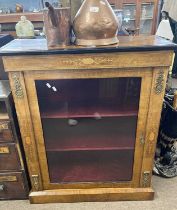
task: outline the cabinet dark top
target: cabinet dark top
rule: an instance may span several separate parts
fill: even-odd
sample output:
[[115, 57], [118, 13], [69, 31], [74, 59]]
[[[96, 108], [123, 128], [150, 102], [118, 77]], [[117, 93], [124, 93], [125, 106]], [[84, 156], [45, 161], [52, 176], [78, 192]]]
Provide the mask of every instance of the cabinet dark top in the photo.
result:
[[12, 40], [13, 40], [13, 37], [11, 35], [5, 34], [0, 34], [0, 47], [1, 47], [6, 44]]
[[87, 47], [77, 46], [73, 45], [57, 49], [55, 48], [51, 49], [47, 49], [47, 46], [46, 39], [17, 39], [12, 41], [0, 49], [0, 54], [1, 56], [5, 56], [10, 55], [10, 56], [17, 55], [35, 55], [58, 54], [74, 54], [93, 53], [97, 53], [120, 52], [131, 52], [152, 51], [169, 50], [173, 50], [177, 49], [177, 45], [163, 38], [156, 36], [120, 36], [119, 39], [119, 44], [115, 45], [104, 46], [96, 47]]

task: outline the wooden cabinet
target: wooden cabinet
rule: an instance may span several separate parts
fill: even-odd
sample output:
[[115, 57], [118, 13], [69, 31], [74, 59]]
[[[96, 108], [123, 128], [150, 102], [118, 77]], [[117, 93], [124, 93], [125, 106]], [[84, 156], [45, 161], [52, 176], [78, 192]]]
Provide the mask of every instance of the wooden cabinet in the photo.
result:
[[1, 50], [0, 53], [3, 57], [4, 66], [9, 75], [12, 90], [15, 102], [32, 185], [32, 190], [29, 196], [31, 203], [64, 202], [121, 200], [148, 200], [153, 199], [154, 193], [151, 184], [152, 167], [162, 105], [168, 71], [172, 61], [174, 44], [161, 38], [153, 36], [145, 37], [120, 37], [119, 46], [112, 46], [96, 48], [88, 48], [71, 46], [64, 49], [47, 50], [46, 40], [32, 40], [24, 41], [14, 40]]
[[[13, 136], [10, 122], [7, 120], [1, 120], [0, 123], [0, 130], [1, 128], [0, 137], [0, 142], [9, 142], [13, 141]], [[3, 106], [2, 104], [2, 106], [1, 109]]]
[[139, 28], [139, 34], [155, 34], [157, 25], [158, 14], [158, 10], [160, 2], [159, 0], [109, 0], [109, 1], [113, 8], [118, 9], [122, 9], [123, 11], [123, 26], [125, 26], [127, 28]]
[[0, 198], [1, 200], [5, 198], [6, 199], [22, 199], [27, 198], [27, 192], [29, 191], [28, 184], [26, 177], [24, 172], [7, 172], [5, 173], [0, 173]]
[[20, 143], [21, 139], [20, 138], [18, 125], [11, 93], [8, 81], [0, 81], [0, 200], [7, 199], [23, 199], [28, 197], [29, 188], [27, 178], [27, 173], [25, 169], [25, 163], [22, 158], [23, 151]]

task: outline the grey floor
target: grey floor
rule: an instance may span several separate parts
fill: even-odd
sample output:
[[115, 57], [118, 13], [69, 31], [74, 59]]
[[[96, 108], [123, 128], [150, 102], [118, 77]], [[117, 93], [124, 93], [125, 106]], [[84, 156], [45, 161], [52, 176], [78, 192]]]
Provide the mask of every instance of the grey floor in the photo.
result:
[[29, 204], [29, 201], [0, 201], [0, 210], [177, 210], [177, 177], [172, 179], [165, 179], [154, 176], [153, 179], [153, 187], [156, 192], [155, 198], [153, 201], [133, 202], [108, 202], [86, 203], [76, 203], [68, 204], [70, 203], [62, 204], [47, 204], [33, 205]]

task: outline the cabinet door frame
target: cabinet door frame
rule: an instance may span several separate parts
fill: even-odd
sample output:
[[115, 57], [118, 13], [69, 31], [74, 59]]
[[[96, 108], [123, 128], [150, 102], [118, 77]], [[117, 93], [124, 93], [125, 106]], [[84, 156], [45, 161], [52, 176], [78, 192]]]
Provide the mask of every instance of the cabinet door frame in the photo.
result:
[[[127, 69], [123, 71], [119, 69], [108, 69], [76, 70], [70, 70], [48, 71], [30, 71], [24, 72], [24, 76], [29, 105], [34, 132], [35, 141], [40, 168], [40, 174], [42, 178], [43, 189], [46, 190], [58, 189], [85, 188], [111, 187], [118, 187], [122, 188], [129, 187], [140, 187], [141, 172], [142, 166], [143, 155], [144, 147], [143, 139], [145, 138], [146, 122], [148, 114], [149, 102], [150, 94], [152, 83], [152, 77], [153, 73], [152, 68], [136, 68], [136, 70], [131, 69]], [[126, 182], [104, 182], [72, 183], [64, 184], [54, 183], [50, 183], [45, 147], [42, 126], [37, 96], [35, 84], [35, 80], [64, 79], [103, 78], [113, 78], [116, 77], [140, 77], [142, 78], [139, 108], [136, 137], [135, 153], [134, 157], [133, 176], [132, 181]]]

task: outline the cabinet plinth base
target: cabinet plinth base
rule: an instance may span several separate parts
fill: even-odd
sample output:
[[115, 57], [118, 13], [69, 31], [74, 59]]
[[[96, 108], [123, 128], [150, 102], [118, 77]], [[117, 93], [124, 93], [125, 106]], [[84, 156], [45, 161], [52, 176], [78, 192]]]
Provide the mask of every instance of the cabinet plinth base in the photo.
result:
[[52, 190], [48, 190], [35, 192], [31, 192], [29, 196], [31, 204], [53, 203], [60, 202], [58, 203], [77, 202], [90, 202], [111, 201], [134, 201], [153, 200], [154, 196], [154, 192], [152, 188], [96, 188], [92, 189], [68, 189]]

